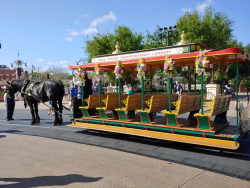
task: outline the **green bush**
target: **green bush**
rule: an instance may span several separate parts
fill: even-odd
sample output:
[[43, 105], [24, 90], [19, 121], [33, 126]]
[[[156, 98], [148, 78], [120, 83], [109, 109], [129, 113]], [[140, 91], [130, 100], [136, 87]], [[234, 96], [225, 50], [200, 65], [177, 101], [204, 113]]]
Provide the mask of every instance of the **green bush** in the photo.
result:
[[6, 87], [2, 93], [0, 93], [0, 97], [3, 97], [6, 92], [7, 92]]

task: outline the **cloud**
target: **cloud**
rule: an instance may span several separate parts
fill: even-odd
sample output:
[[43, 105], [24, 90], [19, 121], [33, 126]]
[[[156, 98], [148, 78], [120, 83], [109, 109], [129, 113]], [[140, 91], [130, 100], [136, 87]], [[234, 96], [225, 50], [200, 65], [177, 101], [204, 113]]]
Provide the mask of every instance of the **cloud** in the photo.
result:
[[44, 60], [45, 59], [40, 59], [36, 62], [43, 62]]
[[73, 32], [68, 33], [73, 36], [76, 36], [81, 34], [81, 33], [73, 31]]
[[92, 33], [98, 33], [98, 29], [96, 28], [86, 28], [88, 29], [84, 29], [80, 32], [83, 33], [81, 34], [88, 35]]
[[74, 24], [78, 24], [80, 22], [76, 21], [75, 20]]
[[64, 61], [56, 62], [48, 62], [48, 65], [63, 65], [68, 63], [65, 59]]
[[73, 37], [66, 37], [62, 40], [65, 40], [69, 42], [71, 42], [73, 39]]
[[206, 7], [213, 3], [213, 1], [211, 0], [206, 0], [205, 2], [200, 4], [199, 2], [196, 7], [197, 11], [204, 12]]
[[85, 17], [86, 18], [91, 18], [91, 16], [87, 14], [82, 14], [84, 15], [80, 15], [79, 18]]
[[63, 65], [62, 68], [68, 68], [68, 65]]
[[107, 23], [108, 20], [113, 20], [114, 22], [116, 21], [116, 17], [114, 13], [112, 11], [107, 15], [105, 15], [97, 18], [92, 21], [90, 25], [91, 27], [95, 27], [100, 24], [103, 23]]
[[[211, 0], [205, 0], [205, 2], [201, 3], [202, 2], [198, 3], [197, 4], [195, 8], [196, 10], [203, 13], [204, 12], [206, 7], [212, 4], [214, 2]], [[190, 8], [182, 8], [181, 10], [184, 12], [190, 12], [193, 10]]]
[[191, 12], [192, 11], [191, 7], [190, 9], [182, 8], [184, 9], [180, 9], [184, 12]]

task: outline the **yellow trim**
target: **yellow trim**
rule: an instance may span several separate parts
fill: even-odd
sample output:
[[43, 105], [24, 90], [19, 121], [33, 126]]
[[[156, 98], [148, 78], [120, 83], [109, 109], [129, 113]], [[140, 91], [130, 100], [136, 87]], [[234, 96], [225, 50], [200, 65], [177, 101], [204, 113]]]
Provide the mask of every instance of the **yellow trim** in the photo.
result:
[[202, 117], [212, 117], [212, 114], [205, 114], [203, 115], [199, 113], [192, 115], [195, 117], [199, 116]]
[[175, 106], [177, 110], [177, 115], [179, 113], [180, 107], [182, 96], [175, 102], [171, 102], [174, 106], [175, 104]]
[[152, 106], [153, 96], [152, 96], [150, 100], [146, 101], [144, 101], [149, 107], [150, 110]]
[[200, 116], [201, 117], [212, 117], [212, 115], [214, 110], [215, 100], [215, 96], [212, 101], [206, 103], [202, 103], [205, 105], [210, 109], [211, 113], [205, 114], [203, 115], [199, 113], [195, 114], [194, 113], [194, 117]]
[[104, 103], [107, 108], [108, 100], [108, 95], [107, 98], [102, 100]]
[[163, 111], [163, 114], [169, 114], [178, 115], [178, 112], [175, 113], [167, 111]]
[[127, 111], [126, 108], [121, 109], [123, 108], [120, 109], [120, 108], [114, 110], [117, 111]]
[[100, 110], [98, 109], [105, 110], [106, 110], [106, 107], [101, 107], [103, 108], [98, 107], [95, 109]]
[[90, 95], [87, 99], [84, 99], [85, 101], [88, 105], [89, 106], [90, 99]]
[[127, 109], [128, 105], [129, 96], [124, 100], [121, 101], [125, 104], [125, 105]]
[[80, 106], [79, 109], [88, 109], [88, 107], [84, 107]]
[[212, 101], [205, 103], [202, 104], [206, 105], [210, 110], [212, 115], [214, 108], [215, 100], [215, 96]]
[[147, 111], [139, 110], [136, 111], [139, 112], [144, 112], [149, 113]]
[[183, 142], [184, 143], [200, 145], [222, 148], [235, 150], [239, 148], [239, 144], [237, 141], [237, 146], [235, 146], [235, 141], [224, 140], [208, 138], [204, 138], [192, 136], [176, 134], [169, 133], [155, 132], [156, 131], [142, 130], [123, 127], [119, 127], [104, 125], [93, 124], [77, 122], [72, 122], [72, 124], [66, 126], [71, 127], [81, 128], [97, 130], [104, 131], [119, 133], [132, 135], [145, 137], [164, 140], [179, 142]]

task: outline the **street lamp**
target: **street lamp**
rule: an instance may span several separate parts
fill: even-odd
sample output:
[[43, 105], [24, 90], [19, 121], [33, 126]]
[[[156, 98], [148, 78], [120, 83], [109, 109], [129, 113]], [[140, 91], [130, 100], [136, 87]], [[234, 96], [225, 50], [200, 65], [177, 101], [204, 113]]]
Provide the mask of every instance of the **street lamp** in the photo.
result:
[[170, 37], [171, 37], [175, 36], [173, 35], [178, 36], [178, 31], [176, 29], [176, 24], [175, 26], [171, 27], [173, 26], [169, 26], [169, 28], [165, 27], [163, 28], [159, 28], [158, 37], [158, 38], [162, 40], [162, 38], [166, 38], [167, 40], [167, 46], [169, 45], [169, 41]]
[[84, 62], [88, 60], [87, 58], [82, 58], [78, 61], [76, 61], [76, 65], [80, 65], [79, 64], [82, 60], [83, 64], [86, 64]]
[[[9, 63], [11, 64], [10, 68], [11, 70], [15, 70], [16, 68], [16, 72], [18, 80], [20, 80], [22, 65], [23, 64], [25, 63], [21, 60], [17, 60], [15, 61], [13, 62], [15, 63]], [[16, 64], [16, 67], [13, 66], [13, 64]]]

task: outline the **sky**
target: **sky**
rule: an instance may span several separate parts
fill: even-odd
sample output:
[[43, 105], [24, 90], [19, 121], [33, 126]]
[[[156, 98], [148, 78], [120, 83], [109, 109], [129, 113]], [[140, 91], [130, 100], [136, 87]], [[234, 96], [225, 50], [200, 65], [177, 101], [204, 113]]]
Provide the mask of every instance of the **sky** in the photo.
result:
[[84, 52], [84, 37], [88, 36], [91, 37], [95, 32], [105, 33], [108, 31], [113, 33], [115, 25], [124, 25], [130, 27], [133, 31], [141, 32], [145, 34], [147, 30], [152, 33], [156, 28], [158, 24], [161, 27], [167, 27], [175, 25], [179, 17], [183, 16], [185, 11], [191, 11], [195, 9], [199, 11], [204, 12], [206, 6], [210, 5], [218, 12], [223, 12], [236, 22], [233, 34], [237, 39], [245, 45], [250, 44], [250, 33], [249, 14], [250, 0], [181, 0], [175, 1], [171, 0], [114, 0], [41, 0], [0, 0], [0, 42], [3, 46], [0, 50], [0, 65], [9, 65], [18, 59], [18, 53], [20, 54], [19, 59], [26, 63], [29, 68], [33, 65], [36, 67], [43, 67], [45, 71], [49, 66], [58, 66], [66, 68], [70, 65], [74, 65], [82, 58], [88, 57]]

